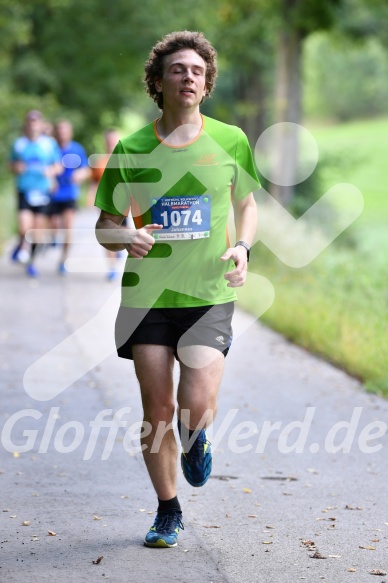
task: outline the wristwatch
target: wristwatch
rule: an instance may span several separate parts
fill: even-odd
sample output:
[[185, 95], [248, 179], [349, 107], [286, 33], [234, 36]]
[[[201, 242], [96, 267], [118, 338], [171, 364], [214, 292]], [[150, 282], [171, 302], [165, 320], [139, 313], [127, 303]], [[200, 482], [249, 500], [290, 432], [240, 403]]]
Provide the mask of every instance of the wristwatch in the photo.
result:
[[249, 245], [245, 242], [241, 240], [236, 242], [235, 247], [238, 246], [243, 246], [247, 251], [247, 261], [249, 262], [251, 247], [250, 245]]

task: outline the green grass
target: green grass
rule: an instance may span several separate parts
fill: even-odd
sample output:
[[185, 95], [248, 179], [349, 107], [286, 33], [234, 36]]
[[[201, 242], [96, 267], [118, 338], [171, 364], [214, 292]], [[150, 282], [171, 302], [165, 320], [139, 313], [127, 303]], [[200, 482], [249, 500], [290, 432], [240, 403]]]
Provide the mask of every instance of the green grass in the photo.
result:
[[2, 212], [2, 219], [0, 222], [0, 253], [3, 252], [5, 242], [11, 238], [16, 233], [16, 194], [11, 180], [4, 179], [0, 181]]
[[[252, 264], [252, 270], [267, 277], [275, 287], [275, 301], [269, 310], [263, 315], [262, 320], [298, 344], [322, 356], [366, 383], [368, 389], [388, 396], [388, 166], [387, 162], [388, 146], [388, 119], [383, 119], [336, 125], [310, 127], [322, 153], [329, 154], [333, 165], [326, 165], [322, 171], [325, 189], [339, 182], [350, 182], [358, 187], [364, 195], [365, 207], [361, 217], [349, 228], [347, 236], [335, 242], [306, 268], [294, 269], [286, 266], [260, 243], [256, 244]], [[248, 290], [243, 296], [242, 303], [249, 309], [253, 308], [253, 295]]]

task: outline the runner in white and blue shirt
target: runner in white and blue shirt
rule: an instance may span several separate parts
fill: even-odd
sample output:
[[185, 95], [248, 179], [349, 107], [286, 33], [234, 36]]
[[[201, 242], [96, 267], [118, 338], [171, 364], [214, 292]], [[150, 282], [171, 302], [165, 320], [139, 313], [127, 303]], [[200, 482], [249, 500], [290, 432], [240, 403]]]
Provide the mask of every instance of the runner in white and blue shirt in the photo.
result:
[[[44, 134], [44, 119], [41, 113], [35, 109], [27, 113], [25, 120], [24, 135], [16, 139], [11, 150], [10, 163], [11, 170], [15, 173], [18, 198], [18, 224], [20, 240], [12, 255], [13, 261], [18, 261], [22, 252], [26, 253], [25, 233], [30, 229], [41, 229], [46, 226], [45, 222], [50, 202], [50, 194], [55, 176], [62, 172], [61, 155], [59, 147], [55, 139]], [[36, 242], [31, 246], [31, 253], [26, 273], [35, 278], [38, 273], [33, 263], [36, 247]]]

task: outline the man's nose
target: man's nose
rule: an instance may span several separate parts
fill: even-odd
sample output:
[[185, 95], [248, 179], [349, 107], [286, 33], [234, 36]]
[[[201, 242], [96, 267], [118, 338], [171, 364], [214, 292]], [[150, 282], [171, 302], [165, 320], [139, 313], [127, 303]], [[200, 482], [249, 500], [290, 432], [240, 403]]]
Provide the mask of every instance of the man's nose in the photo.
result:
[[184, 77], [185, 80], [193, 80], [194, 78], [193, 72], [189, 69], [188, 68], [185, 72]]

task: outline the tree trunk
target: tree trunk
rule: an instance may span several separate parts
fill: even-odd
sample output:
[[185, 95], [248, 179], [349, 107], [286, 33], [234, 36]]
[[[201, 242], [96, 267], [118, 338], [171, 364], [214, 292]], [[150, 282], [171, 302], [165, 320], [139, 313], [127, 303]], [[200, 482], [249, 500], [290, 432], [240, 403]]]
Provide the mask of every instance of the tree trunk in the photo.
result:
[[265, 100], [266, 94], [262, 80], [262, 73], [259, 69], [255, 75], [242, 73], [237, 85], [238, 89], [237, 100], [240, 106], [240, 110], [237, 115], [236, 123], [246, 134], [250, 143], [252, 148], [254, 148], [259, 137], [266, 128], [265, 121]]
[[[302, 95], [301, 84], [302, 36], [301, 32], [291, 26], [285, 18], [285, 25], [279, 36], [277, 60], [277, 70], [275, 100], [275, 123], [280, 125], [276, 129], [276, 133], [272, 171], [272, 181], [271, 194], [285, 206], [289, 204], [293, 196], [298, 159], [298, 127], [301, 122], [301, 99]], [[286, 0], [286, 8], [291, 9], [294, 2]], [[295, 126], [285, 122], [292, 122]]]

